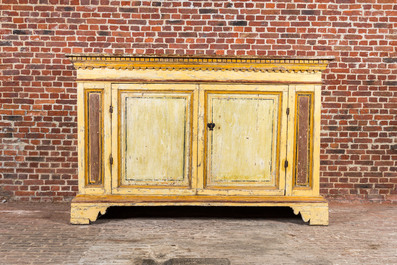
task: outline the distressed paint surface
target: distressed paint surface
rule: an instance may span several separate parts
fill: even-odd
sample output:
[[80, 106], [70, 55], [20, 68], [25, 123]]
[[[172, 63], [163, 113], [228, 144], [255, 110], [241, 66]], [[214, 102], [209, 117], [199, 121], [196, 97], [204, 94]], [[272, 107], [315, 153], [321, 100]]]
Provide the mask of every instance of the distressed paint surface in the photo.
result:
[[89, 92], [88, 95], [88, 146], [89, 150], [88, 159], [88, 167], [89, 171], [87, 184], [91, 184], [95, 185], [102, 184], [102, 136], [103, 138], [101, 125], [102, 123], [102, 92]]
[[[314, 60], [302, 60], [303, 65], [285, 65], [295, 61], [279, 60], [276, 70], [273, 65], [258, 65], [253, 61], [249, 67], [229, 64], [227, 60], [221, 62], [209, 61], [204, 65], [191, 61], [181, 64], [174, 68], [162, 65], [156, 58], [140, 58], [139, 62], [147, 60], [148, 64], [143, 68], [131, 61], [124, 61], [116, 57], [122, 67], [116, 69], [112, 63], [100, 69], [90, 68], [90, 59], [84, 61], [84, 68], [78, 68], [78, 91], [79, 157], [84, 159], [88, 154], [84, 148], [88, 143], [85, 133], [89, 130], [84, 112], [87, 102], [83, 100], [85, 91], [103, 88], [103, 108], [107, 110], [112, 105], [116, 111], [112, 114], [104, 111], [103, 120], [103, 139], [102, 162], [104, 170], [104, 186], [85, 186], [84, 179], [88, 177], [84, 162], [79, 164], [79, 195], [72, 201], [71, 223], [88, 223], [95, 220], [98, 212], [104, 212], [108, 206], [149, 205], [276, 206], [290, 206], [312, 224], [328, 225], [328, 206], [325, 200], [319, 196], [319, 153], [321, 86], [316, 84], [321, 81], [321, 71], [327, 64]], [[313, 160], [312, 186], [308, 188], [294, 186], [294, 153], [296, 120], [299, 110], [295, 103], [296, 97], [299, 93], [313, 94], [312, 115]], [[224, 124], [214, 121], [220, 127], [219, 136], [223, 140], [215, 140], [215, 157], [211, 153], [210, 161], [216, 162], [217, 169], [208, 173], [207, 162], [209, 137], [207, 123], [217, 115], [229, 113]], [[209, 111], [206, 93], [212, 92], [217, 95], [212, 98], [219, 107]], [[234, 105], [224, 99], [231, 95], [251, 98]], [[231, 155], [224, 150], [225, 142], [233, 147], [244, 146], [235, 154]], [[150, 158], [158, 163], [134, 165], [137, 157]], [[244, 137], [233, 136], [234, 131], [247, 137], [248, 142], [244, 143]], [[152, 144], [153, 148], [146, 149], [140, 145], [146, 142]], [[186, 103], [183, 107], [175, 102], [183, 98]], [[244, 161], [249, 161], [247, 169], [241, 170]], [[283, 168], [285, 160], [290, 161], [290, 166]], [[163, 102], [156, 105], [151, 97]], [[145, 124], [144, 134], [138, 123]], [[285, 114], [286, 107], [290, 107], [290, 115]], [[272, 114], [271, 122], [263, 118]], [[172, 116], [175, 124], [165, 119]], [[231, 124], [228, 132], [221, 131]], [[109, 157], [114, 157], [114, 163], [110, 163]], [[179, 135], [185, 140], [182, 146]], [[259, 134], [264, 134], [267, 138], [260, 138]], [[128, 97], [136, 99], [129, 103]], [[208, 174], [210, 186], [206, 185]], [[166, 140], [173, 143], [163, 145]], [[169, 136], [174, 134], [178, 141]], [[261, 159], [272, 163], [262, 163]], [[238, 128], [251, 128], [244, 131]], [[138, 103], [137, 99], [146, 99]], [[247, 101], [256, 101], [248, 105]], [[318, 69], [312, 72], [311, 67]]]
[[88, 224], [96, 220], [99, 213], [104, 214], [108, 207], [117, 206], [249, 206], [259, 206], [263, 207], [276, 206], [291, 207], [295, 214], [301, 214], [302, 218], [305, 222], [310, 222], [310, 225], [328, 225], [328, 203], [321, 197], [287, 197], [283, 196], [257, 197], [250, 196], [246, 197], [226, 196], [203, 196], [199, 197], [189, 196], [108, 196], [100, 196], [80, 195], [73, 200], [71, 206], [71, 217], [70, 222], [73, 224]]
[[228, 94], [219, 96], [211, 95], [209, 105], [209, 118], [215, 125], [214, 131], [208, 131], [209, 136], [208, 147], [209, 185], [213, 184], [224, 185], [245, 185], [249, 184], [271, 185], [275, 184], [276, 171], [277, 133], [278, 109], [279, 103], [273, 95], [243, 95]]
[[125, 95], [124, 102], [122, 125], [123, 134], [122, 143], [123, 153], [122, 157], [123, 177], [123, 184], [139, 183], [141, 185], [156, 182], [169, 185], [176, 185], [187, 182], [188, 177], [187, 164], [189, 157], [189, 125], [187, 109], [188, 102], [186, 97], [178, 97], [174, 95], [170, 95], [151, 93], [140, 96], [132, 95]]
[[296, 134], [296, 139], [295, 180], [295, 186], [309, 186], [311, 171], [311, 155], [310, 157], [311, 149], [311, 143], [312, 139], [310, 134], [311, 130], [311, 95], [309, 94], [297, 95], [297, 111]]

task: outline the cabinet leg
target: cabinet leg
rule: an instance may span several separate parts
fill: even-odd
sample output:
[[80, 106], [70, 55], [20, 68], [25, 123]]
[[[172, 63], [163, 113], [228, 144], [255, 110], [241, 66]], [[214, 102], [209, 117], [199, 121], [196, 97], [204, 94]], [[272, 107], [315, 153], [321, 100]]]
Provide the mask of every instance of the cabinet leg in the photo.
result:
[[71, 206], [71, 214], [70, 223], [73, 224], [90, 224], [90, 222], [93, 222], [97, 220], [99, 214], [103, 215], [105, 214], [108, 207], [108, 206], [80, 203], [72, 203]]
[[310, 225], [328, 225], [329, 223], [329, 219], [328, 204], [324, 204], [320, 205], [297, 205], [291, 206], [291, 207], [296, 215], [300, 213], [304, 222], [308, 222], [309, 220]]

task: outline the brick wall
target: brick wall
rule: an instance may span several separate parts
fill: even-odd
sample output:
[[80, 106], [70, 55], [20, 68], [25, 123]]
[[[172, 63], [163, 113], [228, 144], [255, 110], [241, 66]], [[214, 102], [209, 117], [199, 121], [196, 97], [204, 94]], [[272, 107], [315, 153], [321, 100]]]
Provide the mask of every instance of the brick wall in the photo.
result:
[[318, 0], [176, 1], [156, 0], [150, 1], [76, 0], [0, 0], [0, 70], [0, 195], [18, 200], [43, 201], [51, 200], [56, 201], [69, 200], [77, 191], [76, 73], [65, 53], [104, 53], [257, 56], [333, 56], [337, 59], [331, 63], [324, 74], [321, 143], [321, 193], [330, 198], [387, 201], [397, 201], [397, 0]]

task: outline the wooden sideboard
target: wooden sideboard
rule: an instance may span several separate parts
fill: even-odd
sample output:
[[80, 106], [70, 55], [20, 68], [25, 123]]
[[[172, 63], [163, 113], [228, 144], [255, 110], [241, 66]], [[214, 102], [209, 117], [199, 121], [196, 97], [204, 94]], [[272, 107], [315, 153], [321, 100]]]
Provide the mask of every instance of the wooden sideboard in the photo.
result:
[[328, 225], [328, 204], [319, 194], [319, 164], [321, 97], [321, 74], [331, 59], [327, 58], [257, 58], [155, 57], [83, 54], [68, 56], [77, 70], [78, 114], [79, 193], [73, 200], [71, 206], [71, 224], [87, 224], [95, 220], [111, 206], [162, 206], [166, 205], [245, 206], [289, 206], [306, 221], [313, 225]]

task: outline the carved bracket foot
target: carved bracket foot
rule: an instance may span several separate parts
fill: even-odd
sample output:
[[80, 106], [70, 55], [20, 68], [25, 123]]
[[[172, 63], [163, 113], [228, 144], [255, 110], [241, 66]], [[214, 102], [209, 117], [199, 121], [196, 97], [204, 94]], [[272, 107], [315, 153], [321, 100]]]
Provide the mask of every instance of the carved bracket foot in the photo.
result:
[[309, 205], [311, 204], [307, 205], [301, 205], [291, 206], [291, 207], [296, 215], [300, 213], [304, 222], [310, 222], [310, 225], [328, 225], [329, 223], [329, 219], [328, 204], [314, 205]]
[[103, 215], [105, 214], [108, 207], [108, 206], [80, 203], [72, 203], [71, 206], [71, 218], [70, 220], [71, 224], [90, 224], [90, 222], [93, 222], [97, 220], [99, 214]]

